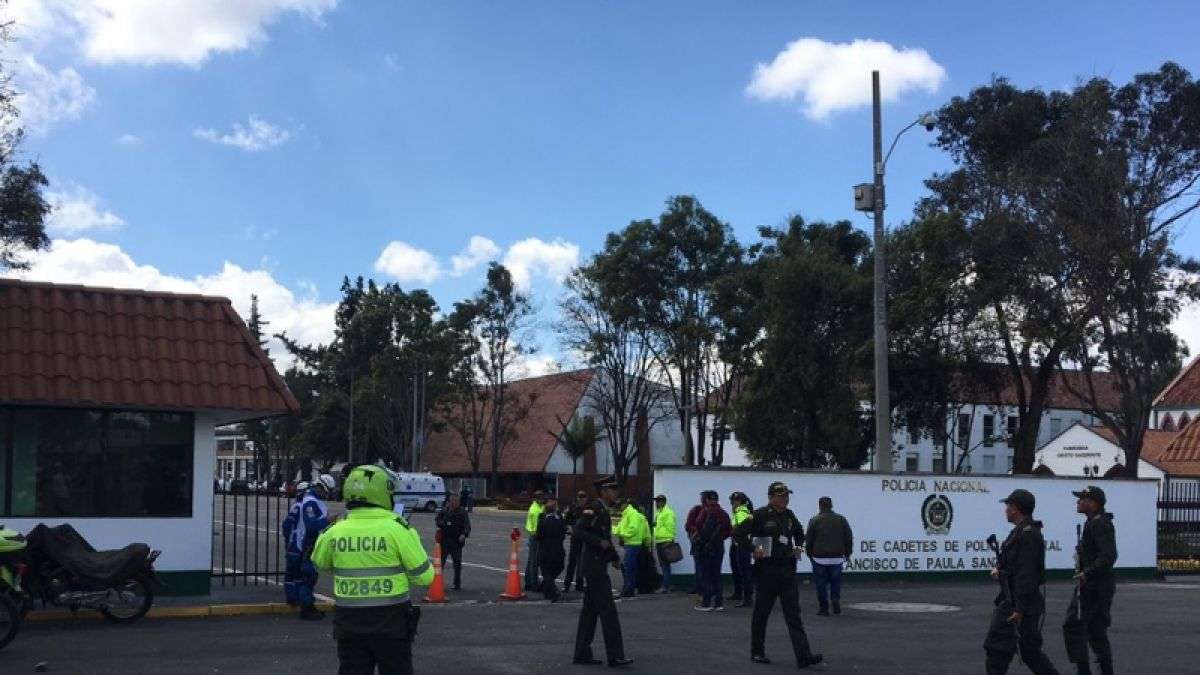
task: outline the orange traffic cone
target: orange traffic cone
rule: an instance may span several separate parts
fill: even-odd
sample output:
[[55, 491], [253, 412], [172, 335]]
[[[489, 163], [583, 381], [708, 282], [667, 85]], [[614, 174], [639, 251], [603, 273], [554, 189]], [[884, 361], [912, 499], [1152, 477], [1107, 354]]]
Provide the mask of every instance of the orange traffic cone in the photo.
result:
[[435, 574], [434, 579], [428, 590], [427, 594], [424, 599], [427, 603], [446, 603], [446, 596], [441, 562], [442, 554], [440, 542], [436, 542], [434, 549], [433, 563]]
[[512, 545], [509, 568], [505, 592], [499, 596], [501, 600], [520, 600], [526, 597], [522, 589], [521, 578], [518, 565], [519, 533], [514, 529], [514, 533], [512, 537]]

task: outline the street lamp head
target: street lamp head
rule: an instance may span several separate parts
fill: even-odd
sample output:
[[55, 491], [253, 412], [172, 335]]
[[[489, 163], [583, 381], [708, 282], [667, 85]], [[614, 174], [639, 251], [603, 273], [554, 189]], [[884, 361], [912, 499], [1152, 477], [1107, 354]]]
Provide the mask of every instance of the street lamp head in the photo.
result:
[[923, 125], [928, 132], [932, 132], [936, 125], [937, 120], [935, 115], [931, 112], [924, 113], [918, 118], [917, 123]]

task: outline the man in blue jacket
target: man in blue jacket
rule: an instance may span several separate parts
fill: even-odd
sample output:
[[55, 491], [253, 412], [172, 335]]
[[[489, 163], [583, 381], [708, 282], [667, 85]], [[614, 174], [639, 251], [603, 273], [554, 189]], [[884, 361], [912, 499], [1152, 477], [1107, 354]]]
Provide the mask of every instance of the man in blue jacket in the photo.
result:
[[304, 620], [322, 620], [325, 614], [315, 608], [314, 590], [318, 576], [311, 559], [313, 549], [319, 534], [329, 526], [328, 509], [317, 493], [317, 485], [329, 491], [334, 487], [332, 477], [322, 474], [315, 483], [302, 482], [297, 485], [296, 498], [281, 526], [286, 545], [284, 587], [286, 600], [289, 605], [300, 605], [299, 617]]

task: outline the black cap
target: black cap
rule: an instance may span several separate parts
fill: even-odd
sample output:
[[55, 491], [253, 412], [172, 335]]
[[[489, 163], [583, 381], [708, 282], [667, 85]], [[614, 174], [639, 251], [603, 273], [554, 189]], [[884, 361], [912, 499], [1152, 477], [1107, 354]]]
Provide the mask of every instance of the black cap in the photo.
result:
[[1010, 503], [1019, 509], [1024, 515], [1031, 515], [1035, 509], [1036, 501], [1034, 495], [1029, 491], [1022, 489], [1015, 489], [1009, 496], [1001, 500], [1002, 503]]
[[777, 481], [771, 484], [768, 489], [768, 496], [771, 496], [783, 494], [790, 494], [793, 492], [785, 483]]
[[718, 500], [719, 496], [718, 492], [714, 490], [705, 490], [701, 492], [702, 497], [712, 500]]
[[655, 501], [667, 501], [667, 497], [663, 494], [659, 494], [654, 497]]
[[1073, 491], [1072, 494], [1078, 498], [1088, 498], [1094, 500], [1101, 506], [1105, 506], [1106, 502], [1106, 496], [1103, 490], [1096, 486], [1090, 485], [1081, 491]]
[[594, 482], [594, 487], [598, 490], [611, 488], [615, 490], [618, 486], [615, 476], [609, 475], [599, 479]]
[[737, 500], [746, 501], [748, 500], [747, 496], [741, 491], [736, 491], [730, 494], [730, 501], [737, 499]]

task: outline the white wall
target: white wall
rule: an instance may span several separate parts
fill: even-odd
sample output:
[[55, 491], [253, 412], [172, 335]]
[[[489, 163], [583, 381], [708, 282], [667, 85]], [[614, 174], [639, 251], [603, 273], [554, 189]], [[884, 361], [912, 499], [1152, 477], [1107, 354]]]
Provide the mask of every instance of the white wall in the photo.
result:
[[155, 566], [159, 571], [207, 571], [211, 569], [212, 543], [212, 484], [215, 462], [215, 426], [211, 417], [197, 413], [194, 436], [193, 493], [192, 514], [191, 518], [5, 518], [5, 526], [26, 533], [41, 522], [49, 526], [69, 523], [98, 550], [120, 548], [135, 542], [143, 542], [163, 552]]
[[[1116, 465], [1124, 465], [1124, 453], [1118, 445], [1089, 428], [1080, 424], [1072, 427], [1040, 448], [1035, 457], [1034, 466], [1044, 465], [1060, 477], [1076, 477], [1103, 476]], [[1138, 459], [1138, 477], [1159, 481], [1165, 476], [1164, 472], [1146, 461]]]
[[[683, 529], [685, 516], [703, 489], [716, 489], [724, 501], [732, 490], [745, 491], [758, 507], [766, 504], [766, 488], [776, 480], [786, 482], [794, 492], [790, 506], [804, 525], [817, 511], [817, 498], [831, 496], [835, 510], [847, 518], [854, 532], [855, 550], [848, 573], [895, 572], [985, 571], [991, 568], [993, 556], [984, 543], [992, 532], [1002, 539], [1010, 529], [999, 500], [1018, 487], [1033, 491], [1038, 504], [1034, 517], [1044, 521], [1047, 544], [1046, 569], [1073, 569], [1073, 550], [1076, 540], [1075, 525], [1082, 522], [1075, 510], [1076, 499], [1071, 493], [1089, 484], [1084, 480], [997, 476], [902, 476], [861, 473], [782, 472], [738, 469], [669, 467], [656, 470], [654, 493], [664, 493], [680, 518], [676, 535], [687, 553], [687, 539]], [[1109, 480], [1104, 482], [1110, 511], [1115, 514], [1120, 568], [1156, 568], [1156, 482], [1149, 480]], [[928, 534], [922, 520], [923, 503], [932, 495], [943, 495], [951, 502], [952, 516], [948, 534]], [[687, 555], [672, 570], [685, 574], [694, 572], [693, 559]], [[800, 572], [812, 572], [807, 557], [799, 565]], [[723, 569], [728, 572], [727, 555]]]

